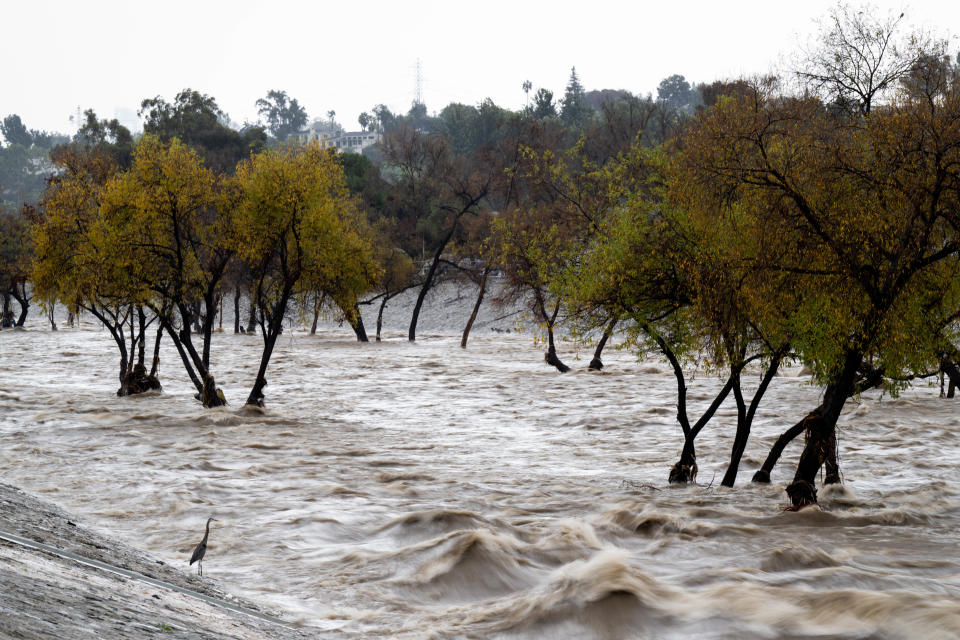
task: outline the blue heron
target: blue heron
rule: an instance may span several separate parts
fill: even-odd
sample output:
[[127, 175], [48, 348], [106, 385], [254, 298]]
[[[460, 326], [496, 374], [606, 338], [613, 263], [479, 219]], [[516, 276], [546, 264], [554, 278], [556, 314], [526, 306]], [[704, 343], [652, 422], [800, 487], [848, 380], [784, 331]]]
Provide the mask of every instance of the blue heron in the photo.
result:
[[198, 562], [198, 575], [202, 576], [202, 561], [206, 552], [208, 539], [210, 528], [210, 521], [216, 521], [216, 519], [211, 517], [207, 519], [205, 535], [199, 544], [195, 547], [189, 563], [191, 566], [194, 562]]

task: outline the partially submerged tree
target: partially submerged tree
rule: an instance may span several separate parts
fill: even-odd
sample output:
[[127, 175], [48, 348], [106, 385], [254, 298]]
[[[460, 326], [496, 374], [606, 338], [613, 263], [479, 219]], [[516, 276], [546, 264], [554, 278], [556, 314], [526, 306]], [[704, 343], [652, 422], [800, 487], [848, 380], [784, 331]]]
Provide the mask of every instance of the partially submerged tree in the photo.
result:
[[552, 272], [563, 268], [570, 242], [574, 235], [568, 226], [571, 220], [558, 216], [556, 209], [542, 206], [523, 209], [513, 208], [501, 214], [494, 222], [493, 241], [497, 252], [498, 262], [502, 264], [506, 285], [500, 297], [501, 304], [526, 301], [536, 321], [543, 329], [547, 337], [546, 363], [563, 373], [570, 369], [556, 354], [555, 331], [562, 307], [563, 298], [552, 293], [549, 286]]
[[356, 298], [370, 286], [378, 274], [365, 226], [346, 190], [342, 169], [333, 155], [315, 145], [265, 152], [240, 165], [237, 176], [240, 194], [233, 237], [239, 256], [249, 264], [253, 275], [255, 304], [260, 311], [259, 319], [264, 346], [256, 378], [246, 404], [263, 404], [267, 368], [291, 300], [300, 292], [320, 292], [329, 296], [349, 315], [356, 307]]
[[[0, 312], [0, 326], [23, 326], [28, 314], [32, 293], [27, 286], [30, 265], [32, 260], [33, 246], [29, 231], [29, 222], [25, 214], [0, 211], [0, 292], [5, 302], [4, 307]], [[15, 318], [7, 305], [10, 297], [16, 299], [20, 307], [19, 315]]]
[[795, 506], [816, 501], [815, 474], [835, 446], [835, 424], [868, 359], [890, 379], [902, 378], [932, 356], [939, 338], [927, 328], [924, 309], [930, 300], [952, 300], [959, 276], [951, 270], [959, 249], [960, 153], [960, 86], [943, 76], [943, 82], [931, 82], [921, 95], [904, 94], [885, 105], [851, 111], [829, 111], [816, 99], [787, 97], [759, 90], [748, 98], [728, 98], [704, 116], [691, 133], [686, 159], [699, 179], [724, 182], [726, 189], [745, 192], [767, 205], [746, 215], [765, 215], [763, 223], [777, 230], [780, 246], [776, 256], [776, 270], [801, 275], [803, 301], [792, 318], [792, 345], [810, 365], [825, 388], [821, 410], [807, 422], [807, 442], [788, 492]]
[[[198, 155], [175, 138], [168, 145], [147, 134], [136, 144], [132, 169], [116, 176], [107, 184], [103, 198], [102, 217], [116, 244], [116, 252], [125, 252], [130, 270], [152, 294], [146, 302], [158, 314], [160, 322], [173, 342], [204, 406], [213, 407], [225, 404], [226, 399], [216, 385], [211, 368], [211, 347], [215, 316], [221, 294], [220, 285], [233, 252], [226, 240], [232, 209], [229, 192], [224, 190], [214, 173], [205, 167]], [[190, 327], [199, 327], [202, 345], [194, 344]]]
[[421, 266], [424, 273], [418, 297], [413, 310], [408, 332], [409, 341], [415, 341], [419, 315], [427, 295], [436, 282], [444, 253], [458, 231], [464, 217], [478, 212], [490, 194], [495, 181], [502, 179], [504, 169], [496, 156], [487, 147], [468, 157], [454, 155], [446, 139], [440, 136], [424, 134], [408, 126], [403, 126], [386, 137], [383, 143], [384, 156], [394, 173], [398, 207], [416, 219], [422, 234], [430, 236], [431, 258]]
[[[33, 262], [30, 277], [37, 294], [46, 299], [63, 301], [73, 313], [83, 309], [98, 319], [108, 330], [116, 343], [120, 357], [118, 394], [123, 395], [160, 387], [156, 377], [157, 352], [154, 348], [154, 362], [148, 375], [145, 370], [144, 359], [146, 319], [135, 310], [150, 297], [143, 285], [139, 262], [128, 262], [129, 254], [116, 243], [117, 235], [102, 218], [101, 205], [106, 184], [118, 170], [115, 158], [101, 149], [74, 144], [59, 148], [55, 156], [60, 172], [51, 180], [43, 199], [33, 218], [32, 236], [36, 245], [36, 256]], [[134, 319], [138, 315], [142, 319], [138, 327]]]

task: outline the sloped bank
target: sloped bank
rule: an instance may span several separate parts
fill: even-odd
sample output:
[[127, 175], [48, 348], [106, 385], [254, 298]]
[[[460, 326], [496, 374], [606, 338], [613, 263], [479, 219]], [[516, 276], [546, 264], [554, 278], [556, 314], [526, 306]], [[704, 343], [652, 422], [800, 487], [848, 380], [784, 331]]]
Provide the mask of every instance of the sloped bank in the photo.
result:
[[0, 638], [70, 640], [84, 638], [138, 639], [157, 635], [164, 638], [259, 639], [298, 640], [309, 637], [251, 603], [226, 594], [214, 581], [178, 570], [130, 546], [79, 525], [71, 515], [12, 486], [0, 482]]

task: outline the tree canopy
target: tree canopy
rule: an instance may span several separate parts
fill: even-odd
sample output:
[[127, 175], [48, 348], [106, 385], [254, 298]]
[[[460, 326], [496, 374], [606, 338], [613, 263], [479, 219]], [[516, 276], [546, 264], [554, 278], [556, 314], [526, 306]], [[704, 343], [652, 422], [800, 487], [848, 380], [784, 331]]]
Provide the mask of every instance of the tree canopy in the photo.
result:
[[256, 103], [259, 114], [265, 121], [267, 130], [279, 141], [285, 141], [290, 135], [299, 131], [307, 124], [307, 112], [296, 100], [288, 97], [285, 91], [270, 90], [265, 98], [258, 99]]
[[144, 133], [155, 135], [164, 142], [177, 138], [200, 153], [206, 165], [215, 170], [229, 173], [233, 171], [237, 163], [263, 148], [266, 142], [266, 133], [261, 127], [251, 127], [241, 132], [228, 127], [228, 116], [220, 109], [214, 98], [190, 89], [183, 89], [175, 98], [172, 104], [159, 96], [143, 100], [138, 114], [144, 118]]

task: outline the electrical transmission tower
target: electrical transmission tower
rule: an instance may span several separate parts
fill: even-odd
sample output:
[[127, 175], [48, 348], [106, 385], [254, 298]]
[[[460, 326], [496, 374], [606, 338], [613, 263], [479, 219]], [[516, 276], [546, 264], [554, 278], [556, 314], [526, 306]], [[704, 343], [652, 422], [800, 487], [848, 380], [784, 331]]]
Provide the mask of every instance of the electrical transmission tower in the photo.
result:
[[418, 57], [416, 61], [415, 74], [415, 92], [414, 105], [424, 105], [422, 92], [423, 86], [423, 77], [421, 61]]

